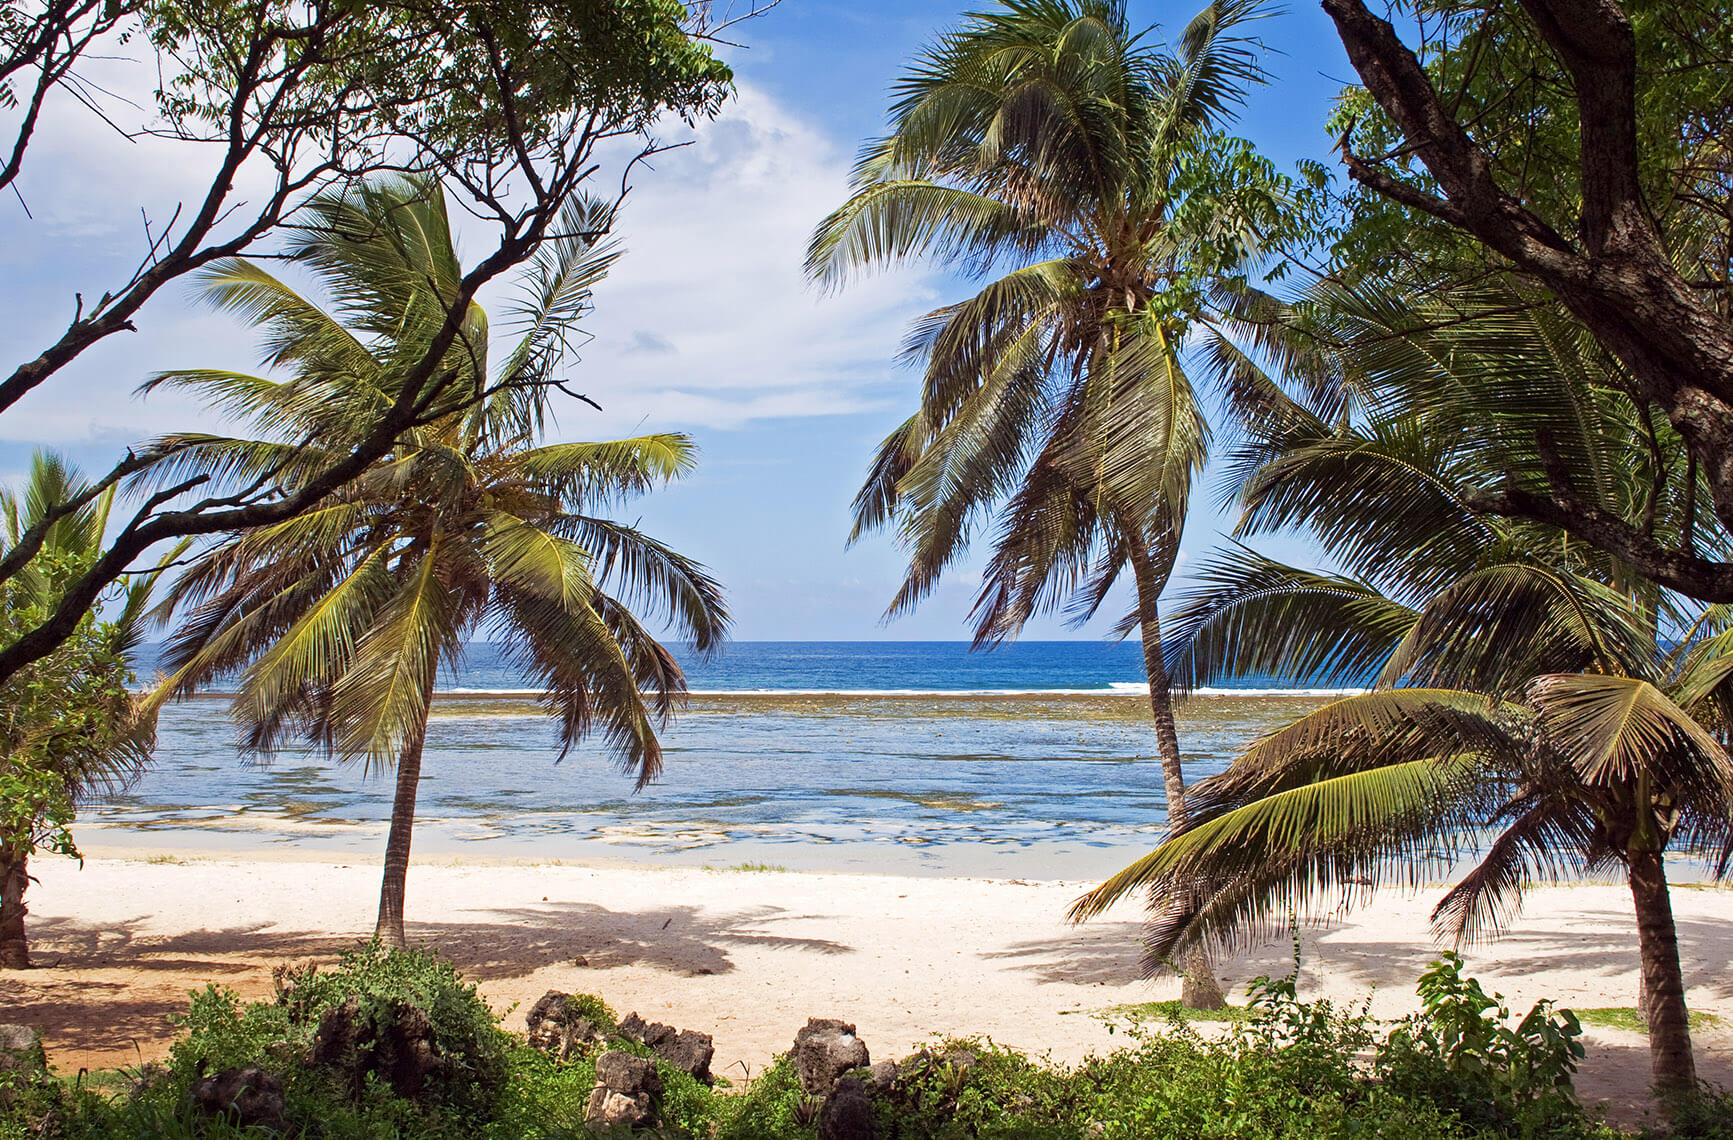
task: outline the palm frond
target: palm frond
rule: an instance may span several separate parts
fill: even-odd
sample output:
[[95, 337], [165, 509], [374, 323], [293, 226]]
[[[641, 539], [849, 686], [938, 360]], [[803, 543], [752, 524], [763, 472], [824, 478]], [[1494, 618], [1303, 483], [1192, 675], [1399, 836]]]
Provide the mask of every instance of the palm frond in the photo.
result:
[[1176, 690], [1184, 691], [1235, 677], [1271, 677], [1311, 686], [1368, 685], [1420, 618], [1416, 610], [1355, 579], [1291, 567], [1237, 544], [1217, 554], [1192, 575], [1193, 587], [1182, 597], [1169, 625], [1170, 638], [1164, 647], [1168, 676]]

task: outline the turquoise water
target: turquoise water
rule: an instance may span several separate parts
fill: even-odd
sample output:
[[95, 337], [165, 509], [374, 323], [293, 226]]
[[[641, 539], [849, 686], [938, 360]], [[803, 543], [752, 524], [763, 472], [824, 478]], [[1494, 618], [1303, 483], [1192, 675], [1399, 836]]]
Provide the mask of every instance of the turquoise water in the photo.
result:
[[[1067, 877], [1113, 869], [1151, 842], [1166, 813], [1136, 645], [1033, 643], [980, 655], [951, 643], [743, 644], [688, 669], [696, 696], [665, 737], [663, 776], [641, 792], [598, 747], [583, 746], [559, 761], [553, 731], [490, 647], [476, 647], [435, 706], [419, 803], [418, 851], [518, 858], [617, 858], [726, 865], [750, 860], [800, 868], [874, 869]], [[327, 851], [375, 851], [382, 842], [392, 791], [390, 773], [331, 763], [313, 753], [288, 753], [252, 763], [238, 755], [223, 699], [211, 696], [172, 706], [162, 714], [157, 765], [129, 792], [84, 814], [104, 843], [230, 847], [289, 845]], [[1266, 688], [1201, 694], [1181, 708], [1181, 731], [1190, 779], [1218, 771], [1250, 740], [1324, 698]]]

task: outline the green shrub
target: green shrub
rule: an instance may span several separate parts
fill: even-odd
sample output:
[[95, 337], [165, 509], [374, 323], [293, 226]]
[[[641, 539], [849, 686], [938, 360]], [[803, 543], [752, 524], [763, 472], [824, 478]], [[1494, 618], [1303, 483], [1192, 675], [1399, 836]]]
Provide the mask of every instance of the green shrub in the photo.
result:
[[[1299, 1000], [1294, 977], [1252, 983], [1244, 1016], [1213, 1037], [1179, 1016], [1157, 1026], [1137, 1017], [1118, 1027], [1130, 1046], [1071, 1068], [1041, 1064], [981, 1041], [946, 1041], [906, 1062], [892, 1095], [871, 1092], [879, 1135], [887, 1140], [1165, 1140], [1254, 1140], [1373, 1137], [1383, 1140], [1463, 1140], [1509, 1136], [1585, 1138], [1610, 1134], [1582, 1111], [1569, 1087], [1579, 1049], [1574, 1020], [1543, 1004], [1513, 1027], [1503, 1006], [1462, 975], [1460, 959], [1447, 955], [1421, 981], [1422, 1012], [1381, 1037], [1367, 1010]], [[818, 1100], [804, 1096], [785, 1057], [767, 1070], [738, 1097], [719, 1098], [717, 1140], [811, 1140], [817, 1133]]]
[[300, 1038], [309, 1040], [326, 1014], [354, 998], [363, 1024], [381, 1028], [395, 1019], [406, 1002], [427, 1014], [444, 1064], [430, 1094], [463, 1116], [482, 1119], [507, 1079], [505, 1059], [513, 1043], [473, 984], [466, 983], [449, 961], [431, 952], [417, 949], [387, 950], [375, 941], [343, 953], [335, 969], [308, 968], [286, 976], [279, 1002]]
[[[1492, 1140], [1497, 1136], [1581, 1140], [1614, 1135], [1581, 1110], [1570, 1084], [1581, 1051], [1575, 1019], [1543, 1002], [1517, 1021], [1447, 954], [1421, 977], [1422, 1011], [1393, 1027], [1381, 1027], [1361, 1009], [1299, 1000], [1293, 977], [1253, 983], [1242, 1020], [1209, 1030], [1177, 1017], [1160, 1026], [1136, 1018], [1116, 1028], [1128, 1045], [1073, 1067], [1052, 1065], [979, 1040], [947, 1040], [904, 1060], [895, 1089], [869, 1092], [881, 1140], [1349, 1140]], [[147, 1136], [211, 1140], [248, 1135], [229, 1121], [201, 1119], [191, 1107], [190, 1090], [203, 1075], [255, 1064], [283, 1078], [290, 1135], [315, 1140], [514, 1140], [588, 1137], [583, 1118], [595, 1076], [592, 1056], [559, 1061], [505, 1035], [474, 989], [444, 961], [430, 954], [365, 948], [344, 956], [334, 969], [289, 975], [279, 1001], [247, 1004], [217, 987], [194, 995], [166, 1065], [135, 1087], [97, 1089], [50, 1080], [0, 1079], [0, 1140], [127, 1140]], [[383, 1018], [407, 1000], [424, 1009], [466, 1083], [413, 1103], [370, 1076], [357, 1088], [303, 1062], [321, 1016], [351, 999]], [[658, 1137], [716, 1140], [814, 1140], [820, 1102], [803, 1094], [785, 1057], [735, 1095], [720, 1095], [657, 1059], [664, 1086]], [[1677, 1140], [1733, 1140], [1733, 1097], [1704, 1097], [1678, 1110]], [[600, 1025], [614, 1026], [613, 1012], [595, 995], [576, 995], [570, 1007]], [[615, 1037], [607, 1047], [649, 1057], [650, 1049]]]
[[816, 1127], [807, 1127], [817, 1106], [808, 1104], [789, 1059], [783, 1055], [747, 1084], [743, 1092], [732, 1096], [717, 1098], [717, 1140], [778, 1140], [816, 1135]]
[[1733, 1091], [1721, 1090], [1712, 1092], [1705, 1089], [1694, 1095], [1679, 1099], [1671, 1105], [1671, 1126], [1658, 1135], [1666, 1140], [1733, 1140]]
[[1391, 1032], [1379, 1050], [1378, 1069], [1387, 1087], [1400, 1096], [1427, 1101], [1459, 1114], [1468, 1123], [1509, 1131], [1522, 1131], [1572, 1114], [1578, 1109], [1572, 1079], [1584, 1051], [1579, 1020], [1568, 1009], [1554, 1013], [1551, 1002], [1541, 1001], [1515, 1025], [1501, 995], [1488, 995], [1475, 979], [1463, 977], [1461, 956], [1448, 952], [1423, 974], [1418, 985], [1423, 1009]]
[[614, 1011], [599, 995], [584, 993], [568, 995], [566, 1002], [567, 1013], [581, 1016], [591, 1021], [604, 1036], [611, 1035], [617, 1031], [617, 1018]]

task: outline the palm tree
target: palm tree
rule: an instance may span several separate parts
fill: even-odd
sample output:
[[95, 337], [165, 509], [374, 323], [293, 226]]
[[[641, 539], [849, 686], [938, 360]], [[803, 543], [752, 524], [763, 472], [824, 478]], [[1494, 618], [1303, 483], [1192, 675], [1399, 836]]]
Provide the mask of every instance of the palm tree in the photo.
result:
[[[30, 965], [25, 923], [30, 856], [41, 849], [77, 857], [69, 827], [76, 809], [95, 796], [121, 787], [138, 774], [151, 757], [155, 734], [155, 712], [130, 692], [130, 658], [149, 627], [148, 609], [160, 570], [136, 576], [107, 600], [108, 614], [87, 613], [72, 636], [52, 654], [0, 685], [0, 912], [0, 968], [22, 969]], [[64, 588], [99, 556], [115, 491], [111, 488], [50, 524], [38, 554], [0, 588], [0, 620], [11, 626], [37, 620], [57, 602]], [[0, 528], [7, 549], [64, 503], [84, 497], [90, 489], [78, 471], [53, 452], [38, 451], [20, 492], [0, 491]], [[171, 562], [184, 546], [164, 558]]]
[[[1032, 616], [1066, 605], [1078, 625], [1092, 617], [1128, 567], [1138, 600], [1118, 632], [1140, 632], [1170, 819], [1184, 819], [1187, 809], [1180, 751], [1162, 658], [1159, 598], [1177, 558], [1191, 487], [1205, 460], [1208, 431], [1197, 397], [1181, 363], [1182, 341], [1199, 311], [1202, 284], [1216, 274], [1240, 272], [1259, 255], [1260, 233], [1279, 227], [1284, 182], [1218, 132], [1262, 74], [1242, 25], [1260, 14], [1259, 0], [1217, 0], [1190, 22], [1171, 53], [1148, 47], [1129, 27], [1121, 0], [1012, 0], [942, 37], [899, 82], [889, 137], [868, 146], [854, 171], [852, 197], [817, 228], [807, 256], [810, 277], [834, 287], [863, 270], [922, 255], [987, 281], [979, 292], [917, 321], [904, 355], [923, 369], [919, 407], [881, 446], [855, 505], [854, 536], [892, 524], [911, 559], [890, 616], [917, 605], [965, 548], [972, 528], [993, 518], [993, 553], [972, 615], [977, 649], [1014, 637]], [[1220, 994], [1206, 968], [1186, 968], [1188, 1005], [1220, 1005]], [[1198, 177], [1200, 171], [1233, 165], [1240, 177]]]
[[1728, 537], [1694, 515], [1697, 476], [1672, 430], [1648, 421], [1608, 362], [1553, 305], [1512, 293], [1442, 300], [1328, 285], [1315, 290], [1295, 312], [1266, 302], [1268, 322], [1248, 331], [1295, 366], [1296, 398], [1229, 343], [1215, 345], [1217, 365], [1265, 409], [1244, 456], [1243, 528], [1251, 532], [1305, 521], [1343, 567], [1342, 573], [1294, 568], [1242, 547], [1217, 558], [1182, 611], [1168, 659], [1181, 686], [1251, 673], [1374, 685], [1371, 691], [1337, 700], [1250, 747], [1227, 771], [1192, 788], [1192, 814], [1158, 848], [1079, 900], [1072, 914], [1085, 919], [1134, 889], [1151, 892], [1150, 953], [1243, 941], [1305, 909], [1353, 905], [1384, 884], [1436, 881], [1472, 853], [1480, 858], [1434, 909], [1435, 932], [1460, 942], [1491, 934], [1514, 919], [1524, 889], [1539, 879], [1619, 868], [1633, 892], [1654, 1078], [1662, 1091], [1689, 1091], [1695, 1083], [1684, 990], [1662, 856], [1670, 849], [1708, 858], [1719, 875], [1733, 858], [1733, 610], [1693, 606], [1641, 580], [1609, 557], [1533, 526], [1477, 512], [1474, 497], [1501, 479], [1528, 486], [1542, 476], [1571, 486], [1589, 508], [1645, 525], [1662, 540], [1724, 547]]
[[[637, 603], [705, 653], [719, 646], [728, 621], [718, 586], [701, 567], [634, 528], [606, 517], [605, 508], [683, 474], [693, 465], [694, 447], [683, 434], [657, 434], [597, 443], [535, 444], [578, 318], [589, 309], [590, 290], [617, 254], [596, 238], [609, 227], [606, 207], [578, 200], [567, 208], [558, 237], [535, 257], [510, 308], [518, 340], [490, 372], [487, 316], [475, 305], [444, 364], [446, 409], [433, 409], [396, 450], [302, 518], [233, 535], [200, 555], [176, 583], [173, 599], [187, 614], [167, 647], [165, 695], [182, 694], [221, 675], [238, 677], [232, 708], [250, 751], [267, 754], [298, 735], [335, 758], [397, 766], [376, 936], [387, 945], [403, 945], [404, 892], [430, 703], [439, 668], [456, 663], [472, 634], [487, 633], [545, 690], [542, 700], [567, 750], [596, 730], [642, 787], [661, 770], [657, 728], [667, 722], [686, 683], [676, 660], [632, 610]], [[159, 442], [170, 457], [153, 474], [159, 482], [207, 472], [232, 482], [275, 481], [287, 487], [340, 452], [393, 402], [406, 366], [420, 358], [462, 276], [439, 186], [404, 178], [315, 199], [290, 255], [311, 270], [336, 304], [328, 313], [251, 262], [219, 262], [202, 276], [205, 298], [262, 330], [269, 364], [291, 372], [281, 382], [225, 371], [174, 371], [150, 382], [192, 389], [257, 429], [253, 437], [178, 436]]]

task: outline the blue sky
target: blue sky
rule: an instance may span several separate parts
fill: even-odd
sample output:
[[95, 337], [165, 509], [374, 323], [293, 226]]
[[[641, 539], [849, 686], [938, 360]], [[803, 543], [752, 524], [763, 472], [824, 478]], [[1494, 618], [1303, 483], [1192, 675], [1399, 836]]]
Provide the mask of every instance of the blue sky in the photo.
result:
[[[871, 280], [832, 298], [815, 295], [800, 279], [800, 256], [810, 227], [845, 197], [845, 173], [861, 140], [882, 130], [888, 87], [908, 59], [937, 31], [955, 22], [968, 0], [855, 3], [785, 0], [776, 10], [735, 30], [749, 48], [730, 52], [740, 97], [688, 147], [662, 155], [636, 182], [620, 227], [627, 253], [599, 292], [588, 344], [570, 376], [607, 411], [565, 416], [558, 433], [570, 439], [648, 429], [688, 430], [703, 449], [697, 473], [633, 508], [647, 529], [708, 564], [729, 590], [737, 638], [752, 640], [960, 639], [979, 564], [962, 565], [920, 610], [885, 626], [879, 618], [900, 578], [901, 558], [888, 538], [878, 535], [846, 551], [850, 502], [874, 445], [913, 407], [916, 379], [891, 361], [905, 324], [967, 286], [915, 268]], [[13, 362], [35, 355], [69, 319], [75, 290], [92, 296], [128, 272], [142, 247], [140, 207], [159, 220], [200, 184], [196, 163], [168, 147], [125, 143], [76, 108], [60, 107], [48, 118], [20, 187], [33, 219], [11, 198], [0, 202], [0, 293], [11, 319], [0, 331], [0, 355]], [[138, 333], [111, 339], [0, 419], [0, 477], [10, 477], [39, 443], [63, 448], [92, 470], [107, 466], [128, 444], [162, 431], [213, 422], [199, 408], [175, 399], [133, 400], [132, 388], [156, 369], [193, 366], [252, 367], [255, 358], [245, 333], [190, 304], [184, 289], [170, 287], [145, 308]], [[1324, 124], [1332, 98], [1352, 73], [1324, 13], [1309, 3], [1263, 22], [1272, 85], [1255, 93], [1239, 128], [1280, 165], [1330, 157]], [[1231, 523], [1216, 513], [1213, 483], [1197, 500], [1176, 585]], [[1133, 1], [1133, 21], [1179, 32], [1194, 6]], [[149, 83], [142, 64], [113, 61], [103, 79], [116, 91]], [[1108, 615], [1080, 632], [1042, 621], [1026, 637], [1100, 637], [1114, 620]], [[464, 243], [482, 249], [487, 236], [476, 233]]]

